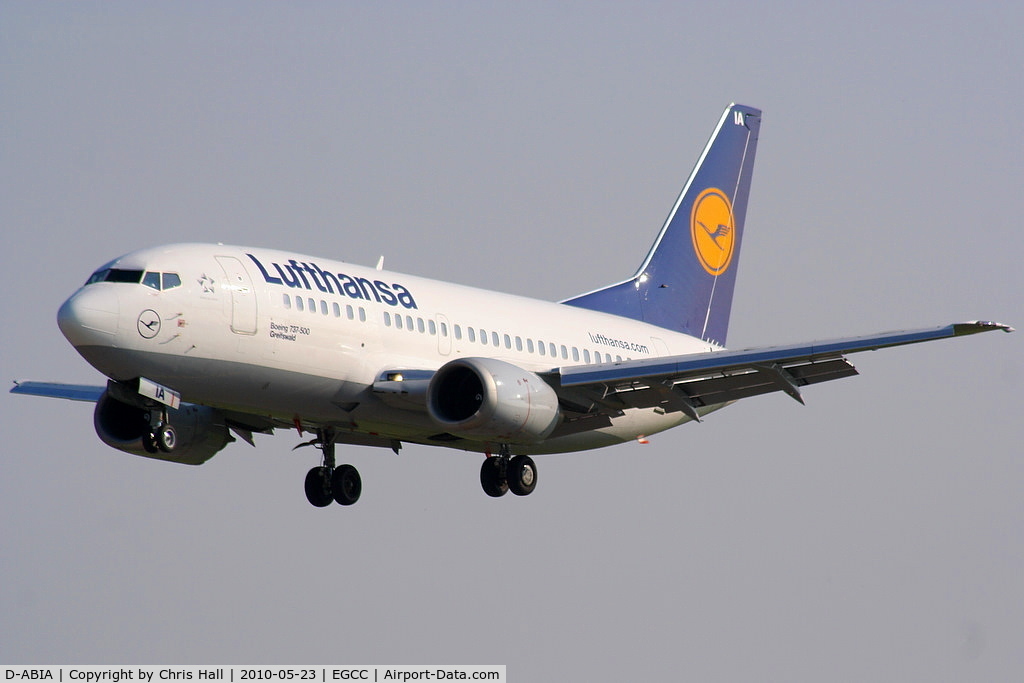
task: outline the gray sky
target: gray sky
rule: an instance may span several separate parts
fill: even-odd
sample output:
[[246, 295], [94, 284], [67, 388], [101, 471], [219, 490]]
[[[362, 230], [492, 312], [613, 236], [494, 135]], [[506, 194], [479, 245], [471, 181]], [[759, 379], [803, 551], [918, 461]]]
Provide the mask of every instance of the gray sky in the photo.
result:
[[[1019, 3], [706, 3], [700, 4], [364, 3], [5, 3], [0, 8], [0, 365], [2, 377], [100, 383], [101, 379], [67, 344], [54, 324], [57, 307], [100, 264], [132, 249], [174, 241], [218, 241], [283, 248], [372, 265], [383, 252], [391, 269], [555, 300], [631, 275], [641, 260], [724, 106], [733, 101], [760, 107], [764, 115], [729, 341], [733, 348], [981, 319], [1023, 325], [1020, 218], [1024, 214], [1020, 130], [1023, 9]], [[0, 394], [0, 663], [506, 663], [510, 680], [1009, 680], [1024, 670], [1024, 466], [1021, 459], [1022, 334], [998, 334], [854, 356], [863, 376], [809, 389], [805, 408], [782, 395], [755, 398], [641, 444], [539, 460], [539, 489], [528, 499], [489, 499], [479, 490], [477, 456], [423, 447], [392, 453], [352, 447], [340, 456], [361, 468], [365, 493], [354, 508], [312, 509], [301, 483], [317, 457], [291, 432], [231, 446], [198, 469], [123, 455], [97, 441], [89, 405]]]

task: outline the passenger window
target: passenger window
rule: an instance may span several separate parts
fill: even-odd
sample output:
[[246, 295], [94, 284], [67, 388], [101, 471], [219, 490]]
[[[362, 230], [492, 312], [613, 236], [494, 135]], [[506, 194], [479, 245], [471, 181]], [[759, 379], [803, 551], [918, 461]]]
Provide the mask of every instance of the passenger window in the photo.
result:
[[283, 304], [285, 309], [291, 309], [291, 299], [289, 295], [285, 293], [284, 295], [283, 293]]
[[580, 360], [580, 356], [579, 349], [576, 347], [572, 347], [572, 358], [574, 362], [578, 362]]
[[352, 305], [347, 305], [346, 308], [346, 313], [347, 317], [350, 321], [354, 319], [354, 310]]
[[482, 329], [480, 329], [480, 341], [482, 345], [487, 345], [488, 343], [488, 336], [486, 331]]
[[591, 359], [589, 350], [584, 349], [583, 353], [584, 361], [584, 362], [588, 364], [591, 363]]
[[469, 342], [476, 343], [476, 336], [474, 328], [468, 326], [467, 330]]
[[403, 321], [402, 316], [396, 314], [395, 319], [395, 325], [397, 329], [403, 329]]
[[407, 328], [410, 332], [415, 330], [414, 326], [414, 322], [412, 316], [407, 315], [406, 318], [406, 322]]
[[517, 336], [515, 338], [515, 342], [516, 350], [521, 352], [522, 350], [523, 352], [523, 342], [521, 337]]
[[304, 305], [302, 297], [296, 297], [295, 301], [296, 303], [296, 308], [299, 312], [304, 310]]
[[[456, 324], [454, 327], [454, 335], [456, 340], [462, 340], [462, 331], [460, 325]], [[444, 335], [444, 325], [442, 322], [442, 332]]]
[[387, 327], [391, 327], [392, 323], [391, 318], [391, 316], [389, 312], [385, 311], [383, 314], [383, 318], [385, 326]]
[[308, 308], [309, 312], [314, 313], [316, 312], [316, 303], [314, 299], [310, 298], [308, 298]]
[[549, 346], [550, 356], [554, 358], [557, 357], [556, 346], [554, 343], [549, 343]]
[[436, 324], [434, 320], [428, 320], [428, 330], [430, 335], [432, 336], [436, 335], [437, 331]]
[[441, 334], [444, 338], [448, 336], [448, 331], [447, 324], [442, 322], [440, 325]]
[[532, 339], [528, 338], [527, 341], [527, 348], [528, 352], [532, 354], [535, 350], [534, 343]]
[[366, 322], [366, 313], [364, 308], [360, 306], [359, 311], [359, 320], [362, 322]]
[[166, 290], [177, 287], [181, 285], [181, 280], [178, 274], [174, 273], [165, 273], [162, 275], [163, 283], [163, 289]]
[[424, 320], [421, 318], [417, 318], [417, 329], [420, 333], [424, 333], [425, 329]]
[[141, 283], [158, 291], [161, 289], [161, 274], [156, 272], [146, 272]]
[[491, 339], [494, 347], [499, 347], [499, 336], [497, 332], [492, 331], [491, 334]]
[[538, 341], [538, 349], [541, 356], [545, 356], [546, 354], [546, 346], [544, 342], [542, 341]]
[[326, 301], [322, 300], [320, 302], [320, 310], [322, 315], [326, 316], [328, 313], [328, 309]]
[[512, 346], [511, 339], [510, 335], [506, 334], [505, 334], [503, 338], [504, 338], [504, 344], [506, 349], [511, 349]]
[[332, 311], [335, 318], [340, 318], [341, 312], [340, 305], [336, 302], [332, 302]]
[[561, 355], [562, 359], [568, 359], [568, 353], [567, 348], [565, 345], [561, 345], [560, 349], [561, 351]]

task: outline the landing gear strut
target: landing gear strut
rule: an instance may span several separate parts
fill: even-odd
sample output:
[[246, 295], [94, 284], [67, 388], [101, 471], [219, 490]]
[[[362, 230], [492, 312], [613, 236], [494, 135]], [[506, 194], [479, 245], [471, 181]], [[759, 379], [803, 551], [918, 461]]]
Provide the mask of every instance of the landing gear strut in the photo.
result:
[[310, 470], [305, 477], [305, 490], [308, 501], [316, 507], [325, 507], [334, 502], [346, 506], [354, 504], [359, 499], [361, 492], [361, 479], [357, 469], [353, 466], [346, 464], [335, 467], [335, 433], [333, 429], [322, 429], [317, 431], [318, 439], [313, 444], [323, 452], [323, 464]]
[[486, 494], [493, 497], [500, 497], [510, 490], [516, 495], [522, 496], [529, 495], [535, 489], [537, 481], [537, 470], [534, 461], [528, 456], [524, 455], [512, 456], [509, 445], [502, 444], [499, 455], [486, 458], [482, 464], [480, 474], [481, 485]]

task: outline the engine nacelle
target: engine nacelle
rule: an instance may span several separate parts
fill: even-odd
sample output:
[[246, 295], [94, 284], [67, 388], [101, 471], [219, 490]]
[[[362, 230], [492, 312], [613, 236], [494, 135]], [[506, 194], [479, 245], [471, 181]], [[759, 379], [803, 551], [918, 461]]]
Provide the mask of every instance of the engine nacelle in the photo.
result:
[[171, 453], [162, 452], [152, 453], [145, 449], [144, 440], [151, 429], [147, 410], [118, 400], [105, 391], [97, 402], [94, 414], [94, 426], [97, 434], [104, 443], [119, 450], [146, 457], [180, 463], [198, 465], [211, 458], [233, 439], [230, 435], [220, 412], [212, 408], [182, 402], [177, 410], [168, 410], [168, 421], [177, 431], [177, 444]]
[[468, 439], [506, 443], [538, 443], [550, 435], [560, 421], [558, 398], [553, 389], [536, 374], [509, 363], [493, 359], [472, 357], [454, 360], [441, 367], [431, 379], [427, 393], [427, 408], [434, 422], [451, 434]]

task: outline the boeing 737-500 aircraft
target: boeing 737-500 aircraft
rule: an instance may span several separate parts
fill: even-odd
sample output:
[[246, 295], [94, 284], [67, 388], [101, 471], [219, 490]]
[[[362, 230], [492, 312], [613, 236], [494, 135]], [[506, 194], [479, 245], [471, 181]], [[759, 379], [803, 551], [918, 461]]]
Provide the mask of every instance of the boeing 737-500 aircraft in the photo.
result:
[[558, 303], [539, 301], [283, 251], [215, 244], [178, 244], [134, 251], [102, 266], [58, 310], [60, 331], [86, 360], [109, 379], [104, 387], [18, 381], [12, 392], [95, 402], [94, 425], [102, 442], [128, 453], [180, 463], [202, 464], [238, 437], [253, 445], [253, 434], [293, 427], [322, 453], [322, 464], [307, 472], [306, 497], [315, 506], [356, 503], [363, 486], [356, 468], [335, 462], [336, 443], [400, 449], [407, 442], [486, 454], [480, 472], [481, 487], [491, 496], [531, 494], [538, 482], [534, 455], [581, 451], [632, 441], [695, 420], [742, 398], [779, 390], [800, 401], [803, 386], [857, 374], [845, 354], [1011, 327], [991, 322], [969, 322], [934, 328], [739, 351], [724, 350], [761, 118], [759, 109], [730, 104], [722, 116], [646, 257], [632, 278]]

